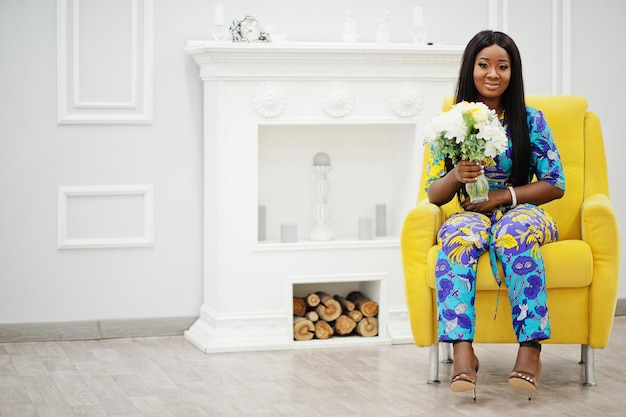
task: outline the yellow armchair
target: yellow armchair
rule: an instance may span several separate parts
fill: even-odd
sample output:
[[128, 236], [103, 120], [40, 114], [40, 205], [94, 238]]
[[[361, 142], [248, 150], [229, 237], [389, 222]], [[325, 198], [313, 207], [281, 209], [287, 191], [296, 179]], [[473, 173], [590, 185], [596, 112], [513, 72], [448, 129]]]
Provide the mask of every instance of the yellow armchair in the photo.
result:
[[[599, 118], [593, 113], [588, 111], [586, 98], [575, 96], [527, 96], [527, 104], [543, 111], [553, 134], [563, 162], [567, 187], [564, 197], [542, 206], [556, 219], [559, 230], [560, 241], [542, 246], [546, 269], [547, 291], [553, 337], [543, 343], [581, 345], [581, 360], [585, 365], [584, 385], [595, 385], [593, 348], [605, 348], [613, 324], [617, 295], [620, 254], [620, 238], [615, 214], [609, 198], [606, 158]], [[413, 337], [418, 346], [431, 348], [429, 382], [438, 382], [439, 353], [437, 335], [437, 317], [435, 267], [437, 250], [436, 235], [443, 221], [453, 213], [461, 210], [456, 200], [440, 207], [428, 202], [425, 190], [425, 174], [429, 151], [425, 148], [417, 206], [408, 213], [402, 229], [401, 242], [406, 296]], [[492, 275], [487, 253], [479, 259], [477, 281], [475, 343], [516, 343], [508, 302], [500, 303], [496, 320], [494, 314], [498, 287]], [[449, 344], [444, 344], [446, 360], [451, 361]], [[450, 96], [443, 104], [444, 111], [453, 104]]]

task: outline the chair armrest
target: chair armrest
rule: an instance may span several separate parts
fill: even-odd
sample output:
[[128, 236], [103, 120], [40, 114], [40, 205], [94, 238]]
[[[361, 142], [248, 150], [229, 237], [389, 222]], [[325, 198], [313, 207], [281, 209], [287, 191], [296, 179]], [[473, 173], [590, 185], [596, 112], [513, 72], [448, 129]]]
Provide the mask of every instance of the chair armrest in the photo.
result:
[[413, 209], [407, 215], [404, 222], [401, 237], [401, 245], [404, 271], [405, 287], [405, 292], [410, 321], [415, 343], [419, 346], [428, 346], [436, 342], [436, 329], [433, 329], [433, 323], [437, 321], [433, 319], [433, 297], [427, 281], [426, 264], [428, 251], [436, 242], [436, 237], [443, 221], [443, 212], [441, 208], [427, 201], [422, 201]]
[[615, 213], [608, 196], [601, 194], [595, 194], [584, 200], [581, 209], [581, 223], [582, 239], [588, 243], [591, 249], [593, 257], [593, 277], [590, 292], [590, 324], [589, 345], [594, 348], [602, 348], [606, 346], [612, 326], [615, 311], [619, 278], [620, 248], [620, 237]]
[[[423, 200], [418, 203], [415, 208], [410, 211], [406, 217], [403, 230], [403, 235], [413, 233], [412, 237], [419, 239], [423, 239], [424, 247], [429, 248], [436, 244], [436, 238], [445, 218], [445, 212], [444, 208], [431, 203], [427, 200]], [[408, 226], [412, 224], [415, 226], [410, 230], [404, 230]]]

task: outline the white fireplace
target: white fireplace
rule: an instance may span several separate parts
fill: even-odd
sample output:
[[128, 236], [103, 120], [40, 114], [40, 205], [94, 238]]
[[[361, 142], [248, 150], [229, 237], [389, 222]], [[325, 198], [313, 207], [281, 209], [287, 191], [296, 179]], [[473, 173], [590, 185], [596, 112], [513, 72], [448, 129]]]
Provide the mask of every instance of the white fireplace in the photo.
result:
[[[405, 213], [415, 204], [422, 154], [421, 128], [439, 111], [444, 97], [454, 92], [462, 48], [405, 44], [283, 43], [269, 44], [242, 44], [190, 41], [185, 51], [198, 63], [204, 91], [204, 291], [199, 317], [184, 336], [204, 352], [214, 352], [364, 344], [401, 343], [412, 340], [405, 301], [399, 237]], [[379, 303], [379, 336], [331, 338], [327, 340], [293, 341], [292, 297], [318, 291], [341, 295], [358, 289]], [[313, 157], [321, 151], [331, 156], [326, 205], [330, 213], [326, 222], [335, 237], [331, 240], [309, 240], [314, 225], [313, 209], [316, 203]], [[382, 204], [385, 210], [385, 234], [360, 241], [358, 230], [359, 218], [370, 218], [376, 223], [376, 207]], [[297, 242], [281, 242], [281, 229], [285, 225], [297, 233]]]

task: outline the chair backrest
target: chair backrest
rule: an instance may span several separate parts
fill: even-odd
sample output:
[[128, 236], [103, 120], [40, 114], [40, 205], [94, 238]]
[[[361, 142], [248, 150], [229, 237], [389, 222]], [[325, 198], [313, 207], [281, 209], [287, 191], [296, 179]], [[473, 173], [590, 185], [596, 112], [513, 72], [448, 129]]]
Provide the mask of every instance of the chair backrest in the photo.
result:
[[[543, 206], [555, 219], [559, 227], [560, 239], [581, 239], [581, 205], [586, 197], [598, 193], [609, 195], [607, 167], [602, 134], [599, 119], [594, 113], [587, 111], [588, 104], [584, 97], [576, 96], [547, 95], [545, 96], [526, 96], [526, 104], [542, 111], [551, 129], [560, 154], [565, 172], [566, 190], [563, 198], [551, 202]], [[418, 201], [426, 199], [425, 187], [426, 183], [426, 166], [430, 153], [425, 146]], [[443, 207], [446, 217], [462, 209], [454, 199]], [[451, 107], [453, 98], [447, 97], [443, 105], [444, 112]]]

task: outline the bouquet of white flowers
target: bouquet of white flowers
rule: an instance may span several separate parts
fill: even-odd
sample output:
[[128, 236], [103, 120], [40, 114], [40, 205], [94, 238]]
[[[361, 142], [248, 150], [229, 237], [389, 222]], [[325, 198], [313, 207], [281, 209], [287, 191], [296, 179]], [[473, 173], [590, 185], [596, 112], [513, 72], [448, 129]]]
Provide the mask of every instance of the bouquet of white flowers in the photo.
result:
[[463, 101], [453, 106], [450, 110], [435, 117], [426, 127], [424, 137], [425, 144], [432, 146], [431, 151], [435, 159], [450, 158], [454, 164], [463, 159], [480, 162], [486, 159], [491, 160], [508, 148], [508, 140], [505, 129], [500, 122], [495, 111], [488, 108], [485, 104], [478, 102], [469, 102]]
[[[424, 137], [424, 144], [430, 147], [431, 153], [435, 160], [440, 160], [447, 157], [455, 164], [461, 159], [479, 162], [485, 160], [489, 163], [493, 162], [493, 158], [505, 151], [508, 146], [508, 140], [505, 129], [499, 120], [495, 111], [490, 109], [484, 103], [463, 101], [453, 106], [450, 110], [435, 117], [426, 127]], [[472, 203], [488, 201], [489, 184], [482, 174], [475, 183], [466, 183], [465, 187]]]

